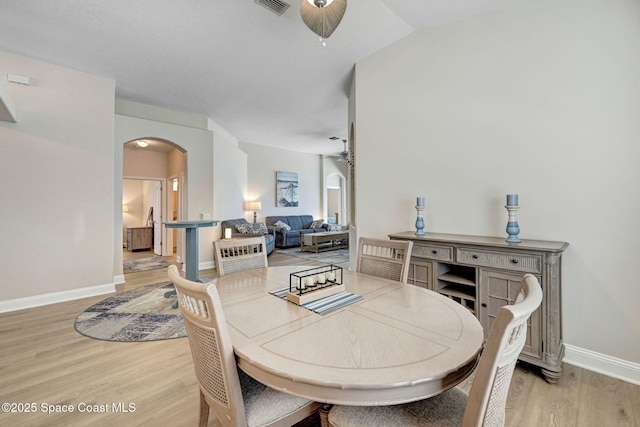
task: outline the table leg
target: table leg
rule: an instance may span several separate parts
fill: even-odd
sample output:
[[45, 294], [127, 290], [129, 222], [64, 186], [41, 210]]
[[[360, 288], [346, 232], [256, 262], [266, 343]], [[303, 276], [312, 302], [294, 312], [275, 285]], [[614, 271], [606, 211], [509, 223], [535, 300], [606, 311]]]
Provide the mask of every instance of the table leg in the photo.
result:
[[[199, 241], [197, 228], [185, 228], [186, 237], [185, 235], [186, 245], [186, 264], [185, 268], [186, 272], [185, 277], [189, 280], [196, 282], [201, 282], [198, 276], [199, 259], [198, 254], [198, 247]], [[176, 290], [164, 293], [164, 297], [169, 298], [177, 295]], [[177, 297], [172, 306], [172, 308], [177, 309], [178, 307]]]
[[194, 282], [198, 281], [198, 262], [199, 264], [198, 255], [198, 228], [186, 228], [186, 273], [185, 277], [189, 280], [194, 281]]

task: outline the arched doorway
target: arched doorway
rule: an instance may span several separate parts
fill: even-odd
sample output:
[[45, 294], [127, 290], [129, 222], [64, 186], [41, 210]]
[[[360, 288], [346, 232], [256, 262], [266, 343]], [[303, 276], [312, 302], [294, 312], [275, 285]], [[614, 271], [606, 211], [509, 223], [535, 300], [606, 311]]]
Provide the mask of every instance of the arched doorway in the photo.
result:
[[[182, 147], [167, 140], [153, 137], [145, 137], [132, 140], [123, 144], [122, 194], [123, 211], [122, 215], [123, 243], [127, 251], [146, 250], [150, 255], [175, 256], [179, 263], [183, 257], [184, 247], [181, 234], [174, 229], [167, 229], [162, 223], [182, 219], [186, 200], [185, 185], [186, 152]], [[141, 246], [139, 241], [134, 243], [132, 237], [135, 232], [146, 239]]]

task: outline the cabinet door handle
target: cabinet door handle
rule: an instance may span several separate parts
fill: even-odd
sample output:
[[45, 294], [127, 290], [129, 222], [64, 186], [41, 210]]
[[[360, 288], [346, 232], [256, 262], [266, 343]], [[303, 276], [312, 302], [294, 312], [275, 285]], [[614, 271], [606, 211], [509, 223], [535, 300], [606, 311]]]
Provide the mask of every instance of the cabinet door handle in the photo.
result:
[[436, 250], [432, 250], [432, 254], [436, 254], [439, 252]]
[[472, 256], [473, 259], [478, 259], [478, 255], [475, 254], [473, 255]]
[[487, 304], [486, 303], [482, 303], [481, 306], [485, 308], [487, 307]]
[[514, 264], [518, 264], [519, 261], [516, 259], [512, 259], [512, 263]]

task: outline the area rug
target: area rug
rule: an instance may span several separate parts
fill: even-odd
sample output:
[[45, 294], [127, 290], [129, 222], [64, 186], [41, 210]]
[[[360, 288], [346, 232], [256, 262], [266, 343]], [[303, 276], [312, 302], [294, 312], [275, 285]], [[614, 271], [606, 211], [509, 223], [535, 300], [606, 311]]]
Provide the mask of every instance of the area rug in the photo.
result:
[[283, 254], [289, 256], [316, 261], [325, 264], [337, 264], [349, 262], [349, 249], [347, 248], [340, 249], [329, 251], [321, 252], [317, 254], [312, 252], [301, 251], [299, 247], [294, 248], [280, 249], [276, 249], [277, 253]]
[[129, 260], [123, 262], [123, 271], [125, 274], [130, 273], [145, 271], [156, 269], [166, 268], [171, 264], [160, 257], [155, 256], [153, 257], [145, 258]]
[[167, 281], [130, 290], [112, 296], [88, 308], [76, 318], [74, 327], [80, 334], [100, 340], [124, 342], [138, 342], [162, 340], [185, 337], [186, 333], [182, 316], [179, 308], [172, 308], [175, 297], [165, 298], [163, 294], [174, 289], [173, 284]]

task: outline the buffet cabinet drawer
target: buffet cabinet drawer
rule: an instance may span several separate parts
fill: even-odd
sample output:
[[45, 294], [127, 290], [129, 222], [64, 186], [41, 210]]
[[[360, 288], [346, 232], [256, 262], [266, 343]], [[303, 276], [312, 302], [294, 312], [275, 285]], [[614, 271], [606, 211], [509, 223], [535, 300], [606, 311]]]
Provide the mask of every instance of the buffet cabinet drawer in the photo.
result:
[[459, 248], [456, 253], [456, 261], [463, 264], [487, 267], [540, 274], [542, 271], [542, 257], [538, 255], [525, 255], [509, 253], [493, 252], [478, 250]]
[[442, 261], [453, 261], [453, 248], [449, 246], [427, 245], [418, 243], [414, 243], [412, 251], [412, 255], [417, 257], [426, 258]]

